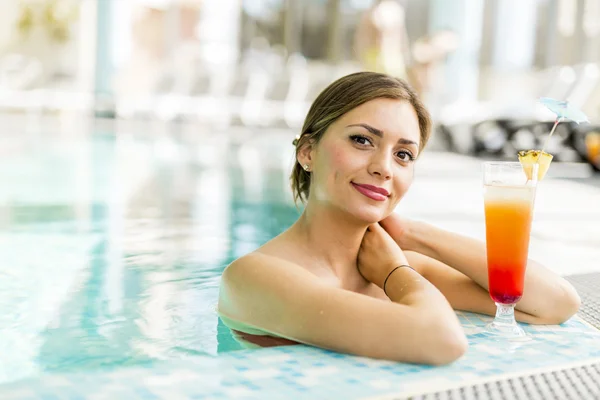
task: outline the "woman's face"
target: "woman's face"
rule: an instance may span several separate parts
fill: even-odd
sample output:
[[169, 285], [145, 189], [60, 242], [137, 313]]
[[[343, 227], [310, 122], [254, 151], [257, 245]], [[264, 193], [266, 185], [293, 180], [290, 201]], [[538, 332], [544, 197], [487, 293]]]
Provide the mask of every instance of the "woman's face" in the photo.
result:
[[390, 214], [411, 185], [413, 179], [414, 163], [419, 151], [420, 132], [417, 115], [413, 107], [406, 101], [387, 99], [374, 99], [352, 110], [330, 125], [318, 144], [305, 152], [300, 152], [298, 159], [301, 164], [308, 164], [312, 174], [309, 201], [328, 205], [344, 210], [363, 222], [370, 223], [380, 221]]

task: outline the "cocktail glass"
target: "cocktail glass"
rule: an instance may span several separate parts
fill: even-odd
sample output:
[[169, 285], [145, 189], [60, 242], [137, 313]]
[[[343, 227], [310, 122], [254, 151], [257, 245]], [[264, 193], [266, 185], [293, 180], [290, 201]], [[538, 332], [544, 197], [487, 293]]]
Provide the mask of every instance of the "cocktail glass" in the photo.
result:
[[484, 162], [483, 176], [488, 276], [489, 293], [498, 308], [494, 320], [486, 326], [484, 333], [503, 339], [528, 340], [528, 335], [516, 322], [513, 309], [523, 294], [525, 274], [527, 262], [534, 202], [537, 183], [537, 164], [533, 164], [532, 179], [528, 179], [521, 164], [517, 162]]

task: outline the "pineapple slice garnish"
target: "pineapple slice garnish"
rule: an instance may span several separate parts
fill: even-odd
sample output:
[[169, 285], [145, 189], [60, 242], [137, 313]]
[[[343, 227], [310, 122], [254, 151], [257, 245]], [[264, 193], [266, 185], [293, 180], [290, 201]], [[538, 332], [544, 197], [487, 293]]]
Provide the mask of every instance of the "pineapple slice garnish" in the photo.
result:
[[521, 164], [526, 175], [529, 181], [532, 177], [533, 166], [536, 162], [539, 164], [538, 169], [538, 175], [537, 180], [540, 181], [543, 179], [548, 169], [554, 156], [546, 152], [542, 152], [541, 150], [524, 150], [518, 152], [518, 158]]

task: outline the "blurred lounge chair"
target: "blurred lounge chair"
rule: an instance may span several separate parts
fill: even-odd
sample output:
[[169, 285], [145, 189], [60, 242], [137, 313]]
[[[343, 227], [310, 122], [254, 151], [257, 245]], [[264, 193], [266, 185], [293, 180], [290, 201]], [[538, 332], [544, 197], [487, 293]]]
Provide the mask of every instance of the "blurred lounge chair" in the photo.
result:
[[38, 114], [46, 112], [67, 111], [90, 111], [93, 107], [94, 103], [92, 94], [70, 90], [51, 80], [50, 72], [45, 70], [43, 65], [38, 59], [14, 53], [3, 56], [0, 60], [0, 110], [18, 111], [30, 114]]
[[[515, 105], [497, 104], [490, 102], [471, 104], [455, 104], [445, 108], [440, 118], [437, 133], [443, 136], [449, 150], [465, 153], [476, 154], [513, 155], [516, 151], [526, 148], [536, 148], [542, 145], [555, 119], [554, 115], [537, 102], [539, 97], [550, 97], [572, 101], [581, 108], [590, 99], [599, 82], [600, 75], [598, 65], [587, 63], [574, 66], [552, 67], [537, 74], [537, 89], [534, 97], [523, 101], [515, 101]], [[574, 123], [563, 123], [557, 130], [552, 138], [548, 148], [560, 160], [576, 161], [578, 152], [573, 147], [571, 137], [575, 128]]]

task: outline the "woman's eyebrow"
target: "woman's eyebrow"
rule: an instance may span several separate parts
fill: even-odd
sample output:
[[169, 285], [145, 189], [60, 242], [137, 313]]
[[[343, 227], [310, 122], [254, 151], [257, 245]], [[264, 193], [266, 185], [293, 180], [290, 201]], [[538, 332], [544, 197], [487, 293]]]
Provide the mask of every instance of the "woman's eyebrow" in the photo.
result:
[[[381, 130], [364, 123], [360, 123], [358, 124], [353, 124], [346, 126], [349, 127], [361, 127], [365, 129], [371, 133], [379, 137], [383, 138], [384, 134], [385, 133]], [[418, 143], [415, 142], [411, 140], [403, 138], [400, 138], [398, 141], [399, 143], [407, 145], [414, 145], [418, 147]]]
[[357, 127], [362, 127], [367, 130], [371, 133], [379, 137], [383, 137], [384, 135], [383, 131], [364, 123], [359, 123], [361, 124], [353, 124], [346, 126], [349, 127], [354, 127], [359, 126]]

